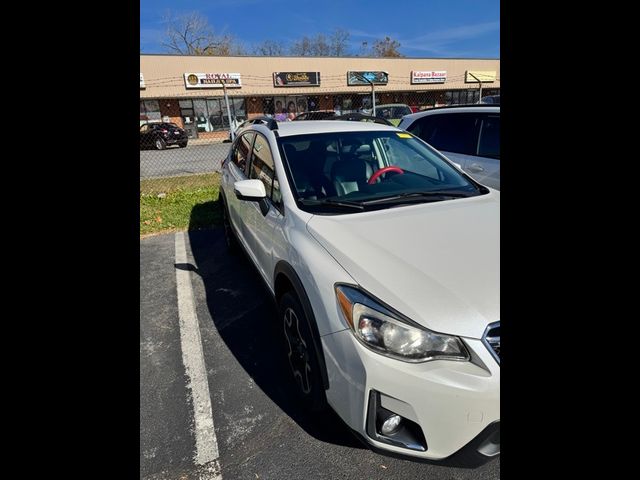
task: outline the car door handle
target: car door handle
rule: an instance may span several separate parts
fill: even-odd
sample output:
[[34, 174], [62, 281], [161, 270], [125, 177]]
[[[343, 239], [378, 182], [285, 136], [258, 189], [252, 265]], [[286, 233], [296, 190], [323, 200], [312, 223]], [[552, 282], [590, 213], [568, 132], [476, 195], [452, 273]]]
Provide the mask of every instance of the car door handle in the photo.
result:
[[476, 163], [474, 163], [467, 167], [467, 170], [474, 173], [484, 172], [484, 168], [480, 165]]

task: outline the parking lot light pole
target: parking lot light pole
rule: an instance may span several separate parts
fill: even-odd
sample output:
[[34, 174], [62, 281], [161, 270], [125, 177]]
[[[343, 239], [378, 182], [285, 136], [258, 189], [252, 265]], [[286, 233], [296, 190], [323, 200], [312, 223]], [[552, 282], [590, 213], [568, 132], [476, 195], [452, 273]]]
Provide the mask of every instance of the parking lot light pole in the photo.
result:
[[469, 72], [469, 75], [479, 82], [479, 101], [483, 100], [482, 99], [482, 81], [476, 77], [473, 73]]
[[225, 79], [221, 78], [219, 73], [217, 76], [222, 85], [227, 112], [228, 116], [230, 132], [232, 143], [235, 139], [235, 132], [232, 123], [231, 112], [228, 98]]
[[362, 75], [358, 75], [361, 79], [367, 82], [371, 85], [372, 97], [372, 116], [376, 117], [376, 108], [374, 83]]

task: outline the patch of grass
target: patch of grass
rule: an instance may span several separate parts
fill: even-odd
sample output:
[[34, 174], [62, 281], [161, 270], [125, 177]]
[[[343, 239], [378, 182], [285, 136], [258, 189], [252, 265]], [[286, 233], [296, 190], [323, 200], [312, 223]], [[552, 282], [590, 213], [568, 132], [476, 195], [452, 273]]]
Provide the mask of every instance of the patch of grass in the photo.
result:
[[144, 235], [182, 230], [194, 230], [211, 227], [222, 224], [222, 212], [218, 201], [220, 180], [220, 174], [204, 174], [188, 176], [146, 180], [140, 181], [140, 234]]

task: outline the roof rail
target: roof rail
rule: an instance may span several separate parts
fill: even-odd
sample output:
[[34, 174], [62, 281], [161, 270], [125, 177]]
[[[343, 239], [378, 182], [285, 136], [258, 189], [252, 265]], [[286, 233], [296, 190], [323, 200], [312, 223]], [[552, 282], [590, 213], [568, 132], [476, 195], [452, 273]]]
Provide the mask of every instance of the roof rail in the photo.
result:
[[254, 120], [259, 120], [263, 121], [266, 126], [271, 130], [278, 130], [278, 126], [276, 120], [270, 117], [264, 116], [260, 116], [262, 117], [256, 117], [250, 120], [256, 121]]

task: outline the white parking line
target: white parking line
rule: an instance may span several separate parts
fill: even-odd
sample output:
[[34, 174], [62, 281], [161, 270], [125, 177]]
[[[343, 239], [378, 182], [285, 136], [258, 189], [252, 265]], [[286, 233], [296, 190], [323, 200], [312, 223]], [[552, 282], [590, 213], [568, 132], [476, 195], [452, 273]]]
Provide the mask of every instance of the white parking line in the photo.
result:
[[[187, 385], [191, 392], [194, 411], [196, 451], [195, 460], [196, 465], [203, 467], [199, 476], [201, 480], [221, 480], [222, 476], [220, 471], [218, 447], [214, 427], [211, 402], [208, 381], [198, 320], [196, 313], [192, 286], [189, 270], [176, 268], [177, 292], [181, 344], [183, 361], [189, 381]], [[175, 236], [175, 263], [187, 266], [187, 258], [184, 233], [179, 231]]]

